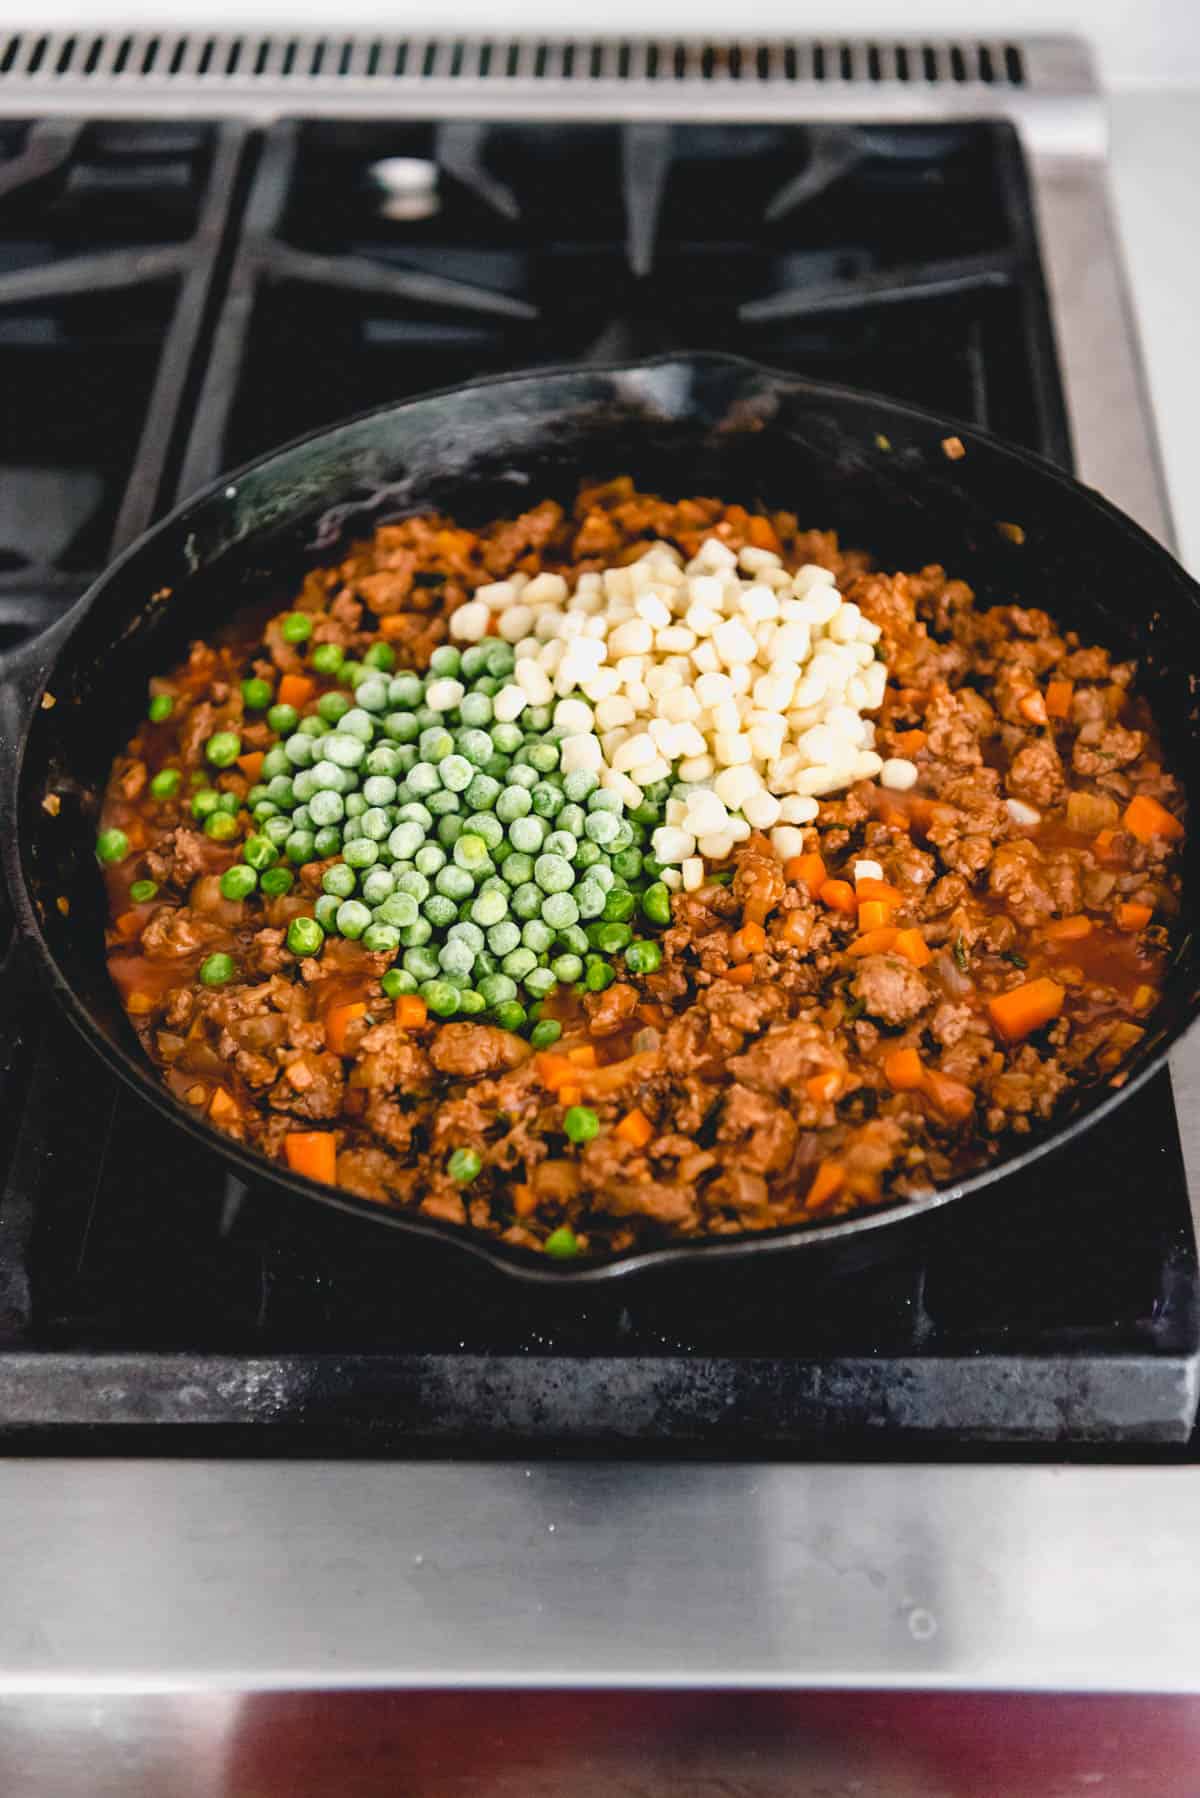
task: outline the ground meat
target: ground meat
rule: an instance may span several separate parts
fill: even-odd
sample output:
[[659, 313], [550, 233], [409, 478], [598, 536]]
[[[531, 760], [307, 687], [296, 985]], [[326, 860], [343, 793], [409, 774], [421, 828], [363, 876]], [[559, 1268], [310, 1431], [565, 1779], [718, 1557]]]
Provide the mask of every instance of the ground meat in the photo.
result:
[[[330, 934], [317, 954], [298, 958], [286, 948], [289, 923], [312, 915], [333, 857], [301, 866], [288, 893], [226, 899], [220, 877], [239, 856], [253, 774], [209, 765], [204, 745], [216, 729], [237, 730], [244, 754], [276, 747], [266, 715], [245, 715], [241, 680], [303, 673], [316, 687], [300, 708], [311, 713], [331, 679], [314, 676], [309, 649], [284, 638], [281, 611], [248, 635], [193, 645], [185, 662], [153, 684], [174, 697], [170, 720], [143, 724], [114, 763], [100, 822], [128, 832], [131, 855], [107, 870], [110, 972], [136, 1031], [178, 1099], [280, 1163], [294, 1134], [332, 1137], [339, 1187], [373, 1202], [533, 1249], [564, 1228], [596, 1253], [836, 1218], [962, 1176], [1052, 1113], [1071, 1083], [1119, 1080], [1159, 987], [1184, 909], [1175, 840], [1140, 841], [1122, 818], [1132, 794], [1155, 798], [1182, 820], [1184, 803], [1128, 664], [1062, 630], [1037, 606], [983, 606], [940, 566], [888, 573], [785, 511], [756, 514], [709, 496], [659, 499], [623, 477], [582, 489], [569, 513], [550, 499], [477, 531], [436, 513], [383, 524], [332, 567], [311, 569], [290, 605], [312, 620], [312, 645], [335, 644], [355, 659], [384, 642], [400, 667], [424, 668], [457, 607], [490, 580], [628, 563], [659, 537], [689, 558], [710, 536], [731, 548], [776, 546], [788, 570], [816, 561], [880, 628], [889, 684], [874, 723], [878, 753], [914, 761], [917, 785], [900, 793], [863, 778], [824, 799], [800, 839], [825, 872], [790, 881], [766, 837], [752, 835], [694, 891], [674, 893], [669, 927], [634, 926], [660, 943], [661, 966], [642, 975], [611, 953], [614, 979], [601, 993], [556, 989], [541, 1004], [562, 1031], [548, 1054], [483, 1017], [448, 1021], [397, 1011], [380, 984], [395, 957]], [[1001, 994], [1034, 978], [1054, 981], [1064, 994], [1058, 1017], [1013, 1043], [998, 1030], [992, 1009]], [[213, 840], [192, 816], [191, 792], [202, 779], [240, 806], [235, 840]], [[845, 904], [862, 859], [878, 862], [888, 886], [863, 944], [864, 915]], [[234, 974], [207, 985], [199, 970], [213, 952], [228, 954]], [[152, 778], [166, 765], [182, 774], [176, 793], [155, 798]], [[449, 1172], [454, 1151], [469, 1151], [479, 1165], [461, 1184]], [[1148, 907], [1150, 925], [1118, 928], [1126, 906]], [[592, 1114], [568, 1135], [564, 1114], [576, 1105]], [[149, 879], [158, 890], [135, 902], [132, 883]]]
[[449, 1023], [437, 1032], [430, 1050], [430, 1059], [439, 1073], [458, 1079], [477, 1077], [516, 1067], [529, 1055], [529, 1046], [509, 1032], [484, 1025]]
[[920, 972], [908, 962], [894, 955], [876, 954], [863, 957], [853, 980], [853, 990], [869, 1014], [894, 1027], [906, 1024], [927, 1008], [933, 995]]

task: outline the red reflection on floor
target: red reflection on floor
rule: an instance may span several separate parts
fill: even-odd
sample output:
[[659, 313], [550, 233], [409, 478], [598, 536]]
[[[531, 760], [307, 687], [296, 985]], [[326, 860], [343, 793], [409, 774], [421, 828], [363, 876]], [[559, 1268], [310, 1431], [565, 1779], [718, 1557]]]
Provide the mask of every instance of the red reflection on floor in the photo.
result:
[[230, 1798], [547, 1798], [1086, 1798], [1195, 1798], [1200, 1794], [1200, 1699], [895, 1693], [482, 1693], [270, 1695], [245, 1702], [232, 1737], [225, 1789]]

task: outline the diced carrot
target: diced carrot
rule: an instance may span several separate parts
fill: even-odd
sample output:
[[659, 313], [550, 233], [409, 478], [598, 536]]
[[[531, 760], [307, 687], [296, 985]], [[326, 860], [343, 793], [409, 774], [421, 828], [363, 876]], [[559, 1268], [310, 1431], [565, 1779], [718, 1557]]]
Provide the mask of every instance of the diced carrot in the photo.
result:
[[376, 628], [380, 636], [386, 641], [401, 637], [411, 628], [411, 614], [404, 612], [396, 612], [379, 617]]
[[517, 1183], [511, 1189], [513, 1210], [516, 1217], [521, 1218], [528, 1217], [536, 1210], [538, 1202], [536, 1193], [529, 1183]]
[[754, 977], [754, 971], [750, 962], [742, 962], [726, 970], [724, 976], [727, 981], [737, 985], [748, 985], [753, 983]]
[[1040, 691], [1034, 690], [1024, 694], [1018, 703], [1018, 708], [1023, 716], [1028, 722], [1042, 726], [1048, 722], [1046, 703]]
[[593, 1068], [597, 1065], [597, 1055], [595, 1047], [589, 1043], [568, 1049], [567, 1054], [569, 1061], [578, 1066]]
[[366, 1015], [367, 1006], [363, 1000], [331, 1007], [325, 1015], [325, 1029], [326, 1045], [333, 1053], [341, 1055], [348, 1053], [347, 1033], [351, 1023]]
[[809, 1076], [805, 1083], [808, 1096], [817, 1104], [824, 1104], [833, 1102], [841, 1091], [842, 1077], [834, 1068]]
[[912, 1091], [921, 1089], [925, 1075], [924, 1065], [917, 1049], [909, 1047], [892, 1049], [884, 1058], [883, 1067], [885, 1078], [894, 1091]]
[[1142, 903], [1122, 902], [1116, 907], [1115, 920], [1118, 928], [1123, 931], [1132, 932], [1139, 931], [1149, 924], [1153, 915], [1153, 908]]
[[971, 1116], [975, 1108], [975, 1096], [969, 1087], [963, 1083], [934, 1069], [927, 1069], [923, 1085], [924, 1093], [944, 1116], [955, 1122], [964, 1121]]
[[264, 751], [252, 751], [237, 757], [237, 764], [248, 781], [255, 784], [260, 780], [264, 756]]
[[879, 819], [887, 828], [905, 832], [909, 832], [913, 821], [910, 813], [893, 804], [881, 804], [878, 810]]
[[932, 954], [920, 930], [914, 927], [897, 931], [894, 946], [894, 950], [918, 968], [928, 964], [932, 958]]
[[1148, 1010], [1154, 1005], [1157, 995], [1155, 989], [1148, 984], [1140, 984], [1134, 991], [1132, 1002], [1134, 1010], [1140, 1013]]
[[278, 703], [292, 706], [298, 709], [307, 703], [312, 697], [316, 689], [314, 680], [307, 676], [290, 673], [284, 675], [279, 683], [278, 694]]
[[1090, 935], [1093, 929], [1093, 921], [1085, 914], [1075, 914], [1062, 919], [1049, 921], [1043, 928], [1043, 935], [1050, 941], [1069, 941], [1078, 940]]
[[126, 940], [131, 940], [140, 934], [143, 923], [142, 917], [134, 910], [130, 910], [119, 915], [115, 921], [116, 933]]
[[868, 900], [860, 905], [858, 913], [858, 923], [860, 931], [865, 933], [886, 927], [889, 923], [895, 908], [882, 900]]
[[750, 516], [747, 527], [748, 542], [754, 547], [766, 550], [778, 555], [782, 555], [782, 547], [775, 530], [769, 519], [759, 515]]
[[1074, 681], [1063, 679], [1056, 679], [1049, 682], [1045, 698], [1045, 707], [1047, 714], [1051, 717], [1063, 720], [1069, 718], [1074, 689]]
[[224, 1088], [219, 1087], [214, 1090], [209, 1107], [209, 1115], [215, 1120], [228, 1122], [240, 1116], [240, 1110], [236, 1102]]
[[828, 877], [824, 861], [819, 853], [811, 852], [791, 857], [784, 865], [785, 877], [791, 882], [805, 885], [813, 897], [818, 893]]
[[895, 752], [899, 756], [910, 757], [919, 752], [925, 745], [927, 741], [927, 733], [922, 729], [913, 729], [901, 733], [897, 733], [893, 740]]
[[833, 909], [852, 916], [858, 907], [855, 893], [848, 881], [838, 879], [824, 881], [818, 895], [822, 903]]
[[653, 1137], [653, 1127], [650, 1121], [640, 1109], [634, 1108], [622, 1118], [615, 1128], [615, 1135], [623, 1141], [639, 1148], [644, 1147]]
[[871, 931], [854, 939], [847, 947], [847, 954], [854, 957], [884, 952], [893, 948], [899, 933], [893, 925], [871, 930]]
[[125, 1002], [127, 1012], [133, 1015], [147, 1015], [155, 1009], [155, 1001], [152, 995], [139, 991], [132, 991]]
[[565, 1055], [543, 1050], [535, 1056], [535, 1064], [539, 1077], [544, 1085], [552, 1092], [557, 1091], [562, 1085], [575, 1077], [575, 1068]]
[[314, 1180], [330, 1184], [336, 1183], [336, 1139], [330, 1132], [292, 1132], [285, 1139], [285, 1152], [290, 1169]]
[[731, 953], [736, 961], [741, 962], [749, 960], [753, 955], [761, 953], [766, 948], [766, 937], [764, 929], [760, 923], [749, 921], [733, 934], [730, 945]]
[[804, 1209], [809, 1212], [816, 1212], [825, 1208], [837, 1195], [845, 1185], [846, 1175], [844, 1167], [835, 1161], [827, 1160], [820, 1164], [805, 1199]]
[[1146, 795], [1138, 794], [1130, 801], [1122, 817], [1125, 828], [1141, 842], [1147, 843], [1157, 836], [1173, 839], [1183, 835], [1183, 827], [1179, 820], [1156, 800]]
[[1114, 829], [1106, 828], [1099, 831], [1093, 840], [1093, 849], [1098, 858], [1103, 861], [1109, 861], [1121, 859], [1115, 848], [1117, 833]]
[[988, 1010], [996, 1028], [1005, 1041], [1016, 1042], [1057, 1017], [1061, 1011], [1065, 996], [1065, 987], [1048, 978], [1040, 977], [988, 999]]
[[581, 1086], [567, 1083], [561, 1086], [558, 1090], [556, 1096], [557, 1101], [564, 1109], [569, 1109], [582, 1103], [583, 1093]]
[[402, 994], [396, 999], [394, 1016], [397, 1026], [404, 1029], [419, 1029], [426, 1024], [428, 1017], [428, 1010], [426, 1002], [419, 994]]
[[888, 882], [872, 877], [864, 877], [856, 882], [855, 890], [858, 901], [878, 901], [897, 907], [904, 904], [906, 896], [900, 889]]

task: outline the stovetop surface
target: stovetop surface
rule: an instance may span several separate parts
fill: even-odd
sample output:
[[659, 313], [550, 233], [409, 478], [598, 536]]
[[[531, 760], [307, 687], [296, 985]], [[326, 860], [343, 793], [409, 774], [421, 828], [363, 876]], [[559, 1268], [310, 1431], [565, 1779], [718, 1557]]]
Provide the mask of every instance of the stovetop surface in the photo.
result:
[[[0, 646], [11, 647], [56, 617], [112, 552], [200, 482], [298, 432], [431, 386], [518, 366], [621, 358], [681, 347], [731, 349], [808, 375], [873, 387], [991, 428], [1070, 465], [1069, 439], [1020, 150], [1008, 125], [849, 126], [288, 122], [257, 132], [235, 123], [128, 124], [0, 122]], [[0, 976], [7, 1040], [0, 1138], [0, 1429], [74, 1438], [102, 1424], [246, 1429], [261, 1447], [281, 1425], [322, 1443], [347, 1426], [462, 1448], [509, 1442], [813, 1446], [886, 1441], [1139, 1442], [1181, 1440], [1191, 1425], [1197, 1357], [1195, 1257], [1171, 1091], [1164, 1075], [1073, 1145], [986, 1196], [934, 1215], [917, 1245], [836, 1281], [795, 1255], [624, 1281], [596, 1293], [532, 1291], [469, 1257], [235, 1181], [112, 1079], [68, 1025], [31, 992], [17, 953]]]

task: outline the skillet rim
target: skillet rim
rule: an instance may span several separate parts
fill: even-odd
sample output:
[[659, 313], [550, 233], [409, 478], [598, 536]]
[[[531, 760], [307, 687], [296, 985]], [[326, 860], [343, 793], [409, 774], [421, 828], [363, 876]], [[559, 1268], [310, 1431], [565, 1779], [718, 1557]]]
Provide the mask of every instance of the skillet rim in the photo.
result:
[[[528, 387], [566, 378], [615, 380], [662, 368], [730, 370], [801, 398], [879, 409], [922, 429], [959, 437], [1013, 461], [1098, 511], [1187, 595], [1200, 615], [1200, 587], [1169, 550], [1106, 497], [1044, 457], [972, 424], [864, 389], [808, 379], [746, 357], [702, 349], [596, 365], [562, 364], [516, 370], [449, 385], [373, 407], [295, 437], [215, 478], [172, 509], [118, 554], [55, 625], [0, 664], [0, 679], [28, 667], [15, 755], [4, 776], [13, 827], [3, 837], [3, 863], [21, 940], [29, 946], [71, 1022], [108, 1067], [133, 1091], [212, 1154], [236, 1165], [251, 1186], [265, 1182], [373, 1223], [452, 1245], [516, 1279], [538, 1285], [597, 1285], [625, 1276], [685, 1263], [736, 1261], [759, 1249], [833, 1251], [891, 1226], [920, 1226], [938, 1211], [1029, 1167], [1110, 1115], [1164, 1066], [1169, 1053], [1200, 1017], [1200, 996], [1175, 995], [1180, 1015], [1164, 1028], [1143, 1065], [1064, 1123], [1038, 1132], [1015, 1154], [1001, 1156], [960, 1180], [914, 1200], [899, 1199], [827, 1224], [794, 1224], [767, 1231], [687, 1239], [576, 1262], [555, 1260], [466, 1227], [393, 1209], [298, 1175], [215, 1130], [176, 1103], [155, 1076], [152, 1063], [113, 1042], [68, 981], [42, 930], [25, 873], [21, 817], [29, 734], [40, 699], [77, 630], [112, 583], [156, 542], [244, 480], [305, 445], [333, 438], [348, 428], [481, 391]], [[242, 543], [255, 534], [251, 529], [233, 542]]]

